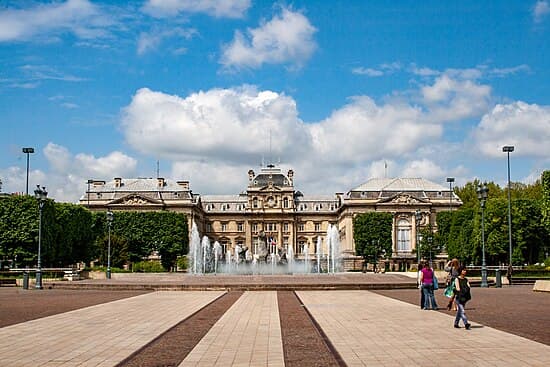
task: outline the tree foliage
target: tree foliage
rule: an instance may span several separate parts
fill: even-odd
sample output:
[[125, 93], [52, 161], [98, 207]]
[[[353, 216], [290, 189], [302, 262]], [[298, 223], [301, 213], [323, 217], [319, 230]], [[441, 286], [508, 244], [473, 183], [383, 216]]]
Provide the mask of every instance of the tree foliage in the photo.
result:
[[384, 252], [386, 257], [391, 257], [392, 253], [392, 222], [393, 218], [392, 214], [379, 212], [368, 212], [356, 216], [353, 221], [355, 249], [357, 255], [363, 257], [366, 262], [375, 263]]
[[[41, 257], [43, 267], [61, 267], [97, 259], [103, 264], [107, 263], [108, 230], [105, 212], [91, 212], [82, 206], [68, 203], [57, 203], [48, 199], [43, 207]], [[186, 216], [180, 213], [164, 211], [160, 212], [115, 212], [115, 219], [112, 224], [111, 251], [112, 266], [120, 266], [129, 261], [140, 261], [150, 255], [152, 251], [158, 251], [162, 258], [162, 265], [168, 269], [175, 266], [177, 257], [187, 253], [188, 245], [188, 232]], [[0, 198], [0, 256], [4, 259], [17, 259], [17, 266], [35, 266], [37, 261], [39, 214], [39, 208], [35, 197], [28, 196], [8, 196]]]
[[[175, 265], [178, 256], [185, 255], [188, 251], [188, 232], [186, 216], [183, 214], [165, 211], [159, 212], [133, 212], [115, 211], [111, 229], [111, 233], [125, 240], [125, 247], [126, 259], [120, 259], [129, 262], [137, 262], [142, 260], [156, 251], [161, 255], [162, 261], [162, 266], [169, 269]], [[106, 218], [103, 218], [104, 223], [105, 233], [107, 232], [107, 227]]]
[[[541, 212], [544, 229], [547, 238], [550, 238], [550, 171], [549, 170], [542, 172], [541, 179], [541, 197], [542, 195], [541, 204]], [[550, 245], [549, 240], [548, 239], [542, 247], [546, 258], [548, 256]]]
[[[548, 248], [549, 236], [544, 217], [544, 173], [543, 179], [531, 185], [516, 183], [511, 183], [512, 253], [512, 262], [517, 265], [542, 261]], [[452, 212], [441, 212], [437, 214], [438, 231], [437, 236], [444, 245], [450, 258], [455, 257], [466, 263], [481, 264], [482, 260], [482, 219], [480, 202], [477, 196], [477, 189], [481, 182], [476, 180], [454, 190], [465, 204], [459, 209]], [[484, 212], [484, 231], [486, 264], [491, 265], [507, 264], [509, 260], [508, 188], [503, 189], [493, 182], [488, 182], [487, 186], [489, 190]]]
[[420, 246], [419, 246], [421, 258], [426, 259], [432, 260], [437, 254], [441, 253], [443, 247], [443, 243], [440, 239], [438, 235], [434, 231], [431, 225], [428, 225], [420, 230]]

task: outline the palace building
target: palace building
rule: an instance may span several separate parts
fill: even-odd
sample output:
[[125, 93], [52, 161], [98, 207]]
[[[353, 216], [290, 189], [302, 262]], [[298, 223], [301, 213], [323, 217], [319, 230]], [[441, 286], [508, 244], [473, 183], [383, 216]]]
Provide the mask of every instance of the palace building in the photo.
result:
[[[345, 270], [359, 270], [363, 264], [362, 259], [356, 255], [353, 237], [353, 219], [355, 215], [371, 211], [388, 212], [393, 215], [392, 256], [384, 261], [391, 270], [404, 270], [416, 263], [416, 230], [430, 225], [435, 232], [438, 226], [435, 220], [437, 212], [456, 209], [462, 204], [461, 200], [448, 188], [421, 178], [374, 178], [351, 190], [328, 196], [304, 194], [295, 188], [293, 169], [285, 173], [273, 165], [268, 165], [256, 173], [252, 170], [248, 170], [248, 185], [243, 192], [233, 195], [204, 195], [191, 192], [189, 181], [172, 181], [161, 178], [146, 178], [128, 179], [116, 178], [112, 181], [89, 180], [87, 190], [80, 200], [80, 204], [94, 211], [152, 211], [167, 210], [187, 214], [189, 229], [195, 221], [201, 236], [205, 235], [221, 244], [225, 253], [239, 245], [252, 249], [262, 232], [278, 246], [286, 249], [291, 248], [299, 258], [306, 248], [310, 255], [314, 252], [318, 237], [324, 238], [331, 223], [338, 228], [344, 266]], [[415, 214], [419, 210], [422, 219], [417, 223]], [[433, 266], [442, 266], [443, 258]]]

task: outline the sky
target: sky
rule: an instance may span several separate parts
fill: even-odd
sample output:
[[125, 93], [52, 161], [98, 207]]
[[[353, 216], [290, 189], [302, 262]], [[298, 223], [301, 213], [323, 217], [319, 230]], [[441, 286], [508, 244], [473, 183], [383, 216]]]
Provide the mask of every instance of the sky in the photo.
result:
[[533, 183], [550, 167], [550, 0], [467, 1], [413, 0], [385, 1], [337, 0], [258, 1], [252, 0], [38, 1], [0, 1], [0, 178], [3, 192], [26, 192], [26, 157], [21, 148], [33, 147], [36, 153], [29, 155], [29, 192], [38, 184], [46, 187], [50, 197], [61, 202], [76, 202], [85, 193], [87, 179], [110, 181], [114, 178], [161, 177], [189, 181], [194, 194], [237, 194], [246, 190], [249, 168], [258, 171], [270, 162], [294, 171], [294, 187], [307, 195], [327, 195], [348, 191], [375, 177], [421, 177], [447, 187], [446, 177], [455, 177], [458, 187], [474, 179], [507, 185], [507, 157], [501, 147], [512, 144], [516, 149], [510, 155], [511, 181]]

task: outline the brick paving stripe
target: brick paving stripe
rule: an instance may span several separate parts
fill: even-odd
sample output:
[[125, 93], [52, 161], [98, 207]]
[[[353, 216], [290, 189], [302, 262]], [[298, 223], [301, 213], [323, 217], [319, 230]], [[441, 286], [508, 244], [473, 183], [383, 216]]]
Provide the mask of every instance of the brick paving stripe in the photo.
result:
[[296, 295], [294, 291], [277, 291], [278, 301], [285, 361], [285, 366], [292, 367], [305, 367], [344, 366], [343, 362], [331, 347], [329, 341], [325, 340], [324, 336], [310, 316]]

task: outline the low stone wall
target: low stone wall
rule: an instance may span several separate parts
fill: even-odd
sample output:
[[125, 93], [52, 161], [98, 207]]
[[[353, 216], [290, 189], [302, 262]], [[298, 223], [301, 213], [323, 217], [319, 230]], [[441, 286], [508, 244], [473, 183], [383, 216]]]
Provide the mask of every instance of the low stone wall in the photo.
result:
[[536, 280], [535, 284], [533, 288], [533, 291], [544, 292], [550, 292], [550, 280]]

